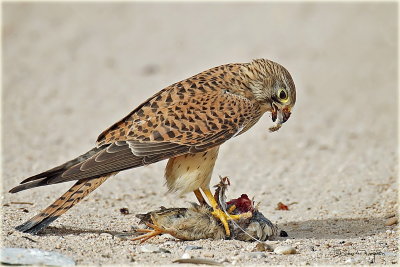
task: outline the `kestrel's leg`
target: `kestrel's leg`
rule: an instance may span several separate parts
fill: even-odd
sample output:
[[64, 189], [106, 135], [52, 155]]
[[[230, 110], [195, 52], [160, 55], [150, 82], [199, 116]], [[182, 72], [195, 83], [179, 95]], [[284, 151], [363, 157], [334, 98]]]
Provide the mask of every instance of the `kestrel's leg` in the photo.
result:
[[199, 202], [200, 205], [205, 205], [207, 204], [200, 190], [198, 189], [197, 189], [193, 191], [196, 197]]
[[211, 206], [213, 209], [212, 215], [213, 215], [220, 220], [224, 227], [227, 236], [230, 236], [230, 229], [229, 227], [228, 220], [237, 220], [243, 218], [248, 218], [252, 216], [251, 212], [236, 215], [232, 215], [228, 214], [221, 210], [218, 206], [218, 204], [209, 188], [207, 187], [203, 187], [202, 189]]

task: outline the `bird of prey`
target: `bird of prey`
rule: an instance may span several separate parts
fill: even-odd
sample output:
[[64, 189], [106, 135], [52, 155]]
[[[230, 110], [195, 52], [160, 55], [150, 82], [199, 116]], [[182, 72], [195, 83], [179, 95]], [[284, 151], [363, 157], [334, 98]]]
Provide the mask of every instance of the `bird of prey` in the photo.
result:
[[296, 100], [296, 92], [294, 83], [290, 74], [284, 67], [272, 61], [264, 59], [256, 59], [249, 63], [237, 63], [218, 66], [166, 87], [145, 101], [126, 116], [100, 134], [95, 147], [82, 155], [61, 165], [23, 180], [20, 184], [9, 191], [13, 193], [32, 188], [70, 181], [77, 181], [69, 190], [48, 207], [26, 222], [16, 227], [19, 231], [35, 234], [55, 220], [117, 172], [150, 164], [168, 159], [165, 175], [169, 190], [184, 193], [193, 191], [201, 204], [206, 204], [201, 189], [213, 209], [213, 215], [218, 218], [225, 227], [226, 235], [231, 235], [228, 224], [229, 216], [220, 209], [210, 190], [209, 184], [220, 145], [232, 138], [245, 132], [255, 124], [265, 112], [271, 112], [273, 121], [277, 124], [270, 130], [277, 130], [289, 117]]

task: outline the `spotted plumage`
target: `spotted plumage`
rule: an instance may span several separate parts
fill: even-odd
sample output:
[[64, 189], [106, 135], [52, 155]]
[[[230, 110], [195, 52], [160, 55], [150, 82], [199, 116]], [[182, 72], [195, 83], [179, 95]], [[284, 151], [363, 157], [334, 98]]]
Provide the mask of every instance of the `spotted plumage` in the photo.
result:
[[182, 192], [195, 191], [198, 198], [201, 188], [215, 209], [215, 200], [210, 199], [209, 183], [218, 151], [219, 145], [236, 136], [245, 132], [255, 124], [266, 111], [271, 112], [274, 122], [278, 117], [277, 128], [288, 119], [296, 98], [295, 86], [289, 72], [279, 64], [265, 59], [258, 59], [250, 63], [222, 65], [202, 72], [185, 80], [172, 84], [145, 101], [125, 117], [103, 132], [98, 138], [96, 147], [75, 159], [47, 171], [26, 179], [18, 186], [9, 191], [13, 193], [35, 187], [75, 180], [79, 181], [70, 189], [74, 190], [83, 183], [84, 189], [78, 189], [72, 194], [67, 193], [40, 214], [16, 229], [26, 232], [37, 232], [74, 205], [65, 204], [71, 199], [74, 204], [97, 187], [112, 174], [126, 169], [138, 167], [169, 159], [165, 174], [169, 190]]

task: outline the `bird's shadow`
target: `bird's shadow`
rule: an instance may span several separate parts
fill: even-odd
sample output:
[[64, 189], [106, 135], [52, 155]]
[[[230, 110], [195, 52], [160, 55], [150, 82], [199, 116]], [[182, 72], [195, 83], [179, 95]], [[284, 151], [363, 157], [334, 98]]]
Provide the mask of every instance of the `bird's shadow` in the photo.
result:
[[[385, 218], [354, 218], [350, 219], [344, 218], [338, 218], [336, 219], [312, 220], [290, 222], [278, 225], [279, 230], [283, 230], [287, 232], [288, 238], [301, 239], [336, 239], [353, 238], [373, 235], [387, 231], [387, 226], [385, 226]], [[37, 235], [44, 236], [54, 236], [77, 235], [90, 233], [97, 234], [107, 233], [113, 236], [126, 237], [134, 235], [134, 231], [114, 231], [98, 229], [89, 229], [70, 227], [53, 227], [49, 226]]]
[[64, 227], [56, 227], [50, 226], [36, 234], [39, 236], [59, 236], [72, 235], [89, 234], [87, 233], [95, 234], [99, 234], [106, 233], [110, 234], [114, 236], [119, 235], [124, 235], [129, 233], [131, 232], [125, 231], [114, 231], [98, 229], [94, 229], [69, 227], [68, 226]]
[[373, 218], [336, 218], [320, 220], [295, 221], [282, 224], [278, 224], [278, 228], [287, 232], [289, 238], [300, 239], [337, 239], [352, 238], [368, 236], [384, 232], [388, 229], [385, 225], [386, 218], [371, 217]]

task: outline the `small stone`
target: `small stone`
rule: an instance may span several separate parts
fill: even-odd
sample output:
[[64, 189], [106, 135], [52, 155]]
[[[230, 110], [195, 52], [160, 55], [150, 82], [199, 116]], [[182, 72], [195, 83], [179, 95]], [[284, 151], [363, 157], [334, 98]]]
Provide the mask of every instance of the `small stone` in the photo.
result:
[[145, 245], [140, 247], [140, 251], [146, 253], [169, 253], [171, 252], [167, 250], [154, 245], [153, 245], [147, 244], [149, 245]]
[[387, 256], [391, 256], [396, 257], [398, 256], [398, 254], [394, 252], [383, 252], [383, 255]]
[[188, 253], [184, 253], [181, 257], [181, 259], [191, 259], [192, 258], [190, 254]]
[[312, 231], [313, 229], [313, 228], [307, 225], [304, 225], [299, 228], [299, 229], [303, 231]]
[[112, 238], [112, 235], [108, 233], [101, 233], [99, 236], [104, 239], [108, 239]]
[[258, 243], [252, 250], [252, 252], [266, 252], [264, 251], [272, 252], [273, 250], [273, 248], [269, 245], [265, 243]]
[[66, 256], [56, 252], [42, 250], [38, 249], [10, 248], [0, 248], [0, 260], [2, 264], [19, 265], [47, 265], [58, 266], [75, 265], [75, 261]]
[[199, 246], [195, 246], [189, 245], [187, 246], [186, 246], [184, 250], [187, 251], [194, 250], [203, 249], [203, 247]]
[[267, 256], [266, 255], [264, 252], [251, 252], [248, 254], [250, 258], [256, 258], [260, 259]]
[[350, 264], [356, 263], [356, 260], [353, 258], [349, 258], [351, 259], [348, 259], [344, 262]]
[[225, 257], [217, 261], [220, 263], [225, 263], [225, 262], [229, 263], [231, 261], [227, 260], [229, 259]]
[[274, 249], [274, 251], [275, 253], [280, 254], [286, 255], [291, 254], [296, 254], [296, 252], [295, 248], [294, 248], [290, 246], [279, 246]]
[[282, 237], [288, 237], [288, 235], [286, 231], [281, 230], [279, 236]]
[[121, 208], [120, 211], [120, 213], [124, 215], [128, 215], [129, 213], [129, 209], [127, 208]]
[[214, 254], [212, 253], [207, 252], [203, 254], [204, 257], [213, 258], [214, 256]]
[[390, 226], [398, 223], [398, 219], [397, 217], [394, 217], [387, 219], [385, 223], [385, 226]]

